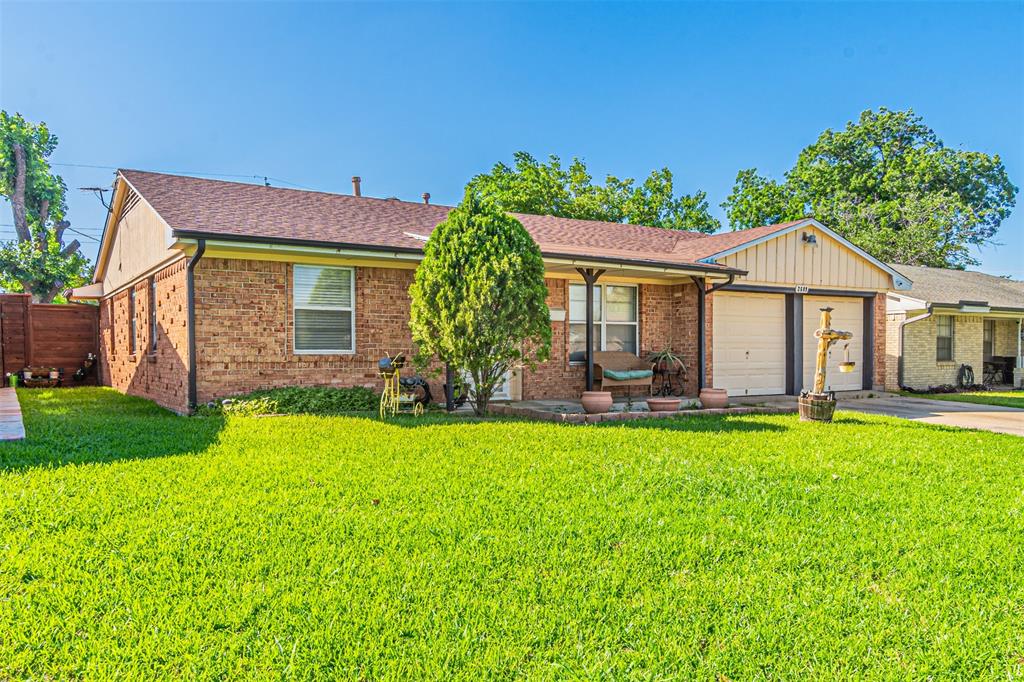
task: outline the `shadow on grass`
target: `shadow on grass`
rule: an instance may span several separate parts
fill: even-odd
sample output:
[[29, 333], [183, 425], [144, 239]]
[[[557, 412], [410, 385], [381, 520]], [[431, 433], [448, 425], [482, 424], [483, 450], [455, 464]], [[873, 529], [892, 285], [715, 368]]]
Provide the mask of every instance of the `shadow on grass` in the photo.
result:
[[144, 459], [202, 452], [216, 442], [225, 423], [223, 417], [183, 418], [144, 399], [121, 395], [111, 389], [97, 388], [50, 389], [18, 389], [26, 432], [25, 440], [0, 443], [0, 471], [15, 471], [38, 468]]

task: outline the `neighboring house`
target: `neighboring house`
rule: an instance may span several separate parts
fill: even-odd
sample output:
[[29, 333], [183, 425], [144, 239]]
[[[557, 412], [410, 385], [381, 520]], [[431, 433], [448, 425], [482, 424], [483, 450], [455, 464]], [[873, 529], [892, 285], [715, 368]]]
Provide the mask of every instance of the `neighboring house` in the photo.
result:
[[[450, 212], [450, 207], [365, 197], [294, 190], [127, 170], [119, 172], [92, 285], [75, 290], [74, 297], [98, 299], [101, 307], [101, 382], [183, 412], [194, 404], [263, 387], [295, 385], [379, 385], [377, 362], [386, 352], [411, 351], [408, 289], [430, 232]], [[711, 236], [659, 228], [516, 214], [541, 248], [546, 266], [552, 329], [552, 357], [535, 370], [511, 373], [500, 397], [512, 399], [577, 398], [585, 386], [585, 287], [581, 271], [596, 274], [596, 348], [642, 354], [670, 346], [683, 356], [690, 371], [685, 386], [691, 396], [702, 386], [726, 387], [732, 395], [796, 393], [812, 382], [814, 331], [821, 306], [832, 305], [834, 326], [855, 333], [847, 351], [858, 367], [852, 374], [830, 373], [833, 390], [879, 388], [885, 383], [885, 294], [910, 285], [902, 276], [815, 221], [806, 220]], [[831, 364], [841, 361], [846, 352], [837, 346]]]
[[1024, 316], [1024, 283], [977, 272], [903, 265], [891, 265], [914, 282], [910, 291], [889, 292], [887, 303], [887, 346], [889, 353], [887, 364], [887, 387], [891, 390], [904, 387], [921, 390], [940, 385], [956, 385], [962, 364], [971, 367], [976, 382], [1011, 383], [1021, 387], [1023, 361], [1021, 348], [1022, 320]]

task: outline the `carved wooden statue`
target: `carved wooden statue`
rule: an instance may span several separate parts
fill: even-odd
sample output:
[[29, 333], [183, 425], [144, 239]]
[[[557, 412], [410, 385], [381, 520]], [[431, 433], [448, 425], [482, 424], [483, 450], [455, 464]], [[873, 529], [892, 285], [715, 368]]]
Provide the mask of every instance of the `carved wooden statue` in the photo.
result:
[[814, 335], [818, 340], [818, 346], [816, 362], [816, 368], [813, 391], [812, 395], [824, 395], [825, 391], [828, 351], [831, 345], [838, 341], [852, 339], [853, 333], [831, 329], [831, 307], [821, 308], [820, 328], [815, 331]]

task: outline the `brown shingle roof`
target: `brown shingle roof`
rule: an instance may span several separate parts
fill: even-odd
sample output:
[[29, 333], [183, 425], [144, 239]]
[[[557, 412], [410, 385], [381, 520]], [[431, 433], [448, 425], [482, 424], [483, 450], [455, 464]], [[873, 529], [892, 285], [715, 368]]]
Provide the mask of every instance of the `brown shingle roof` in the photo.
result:
[[[177, 233], [212, 237], [291, 241], [412, 250], [422, 250], [424, 240], [452, 209], [446, 206], [282, 188], [123, 169], [120, 173]], [[546, 255], [561, 255], [729, 270], [725, 267], [696, 261], [789, 225], [787, 224], [710, 236], [698, 233], [634, 225], [514, 213]]]
[[710, 257], [716, 254], [761, 238], [807, 221], [802, 219], [788, 222], [704, 236], [698, 240], [689, 240], [678, 243], [675, 250], [677, 255], [698, 260]]
[[904, 295], [921, 300], [933, 305], [959, 305], [962, 301], [986, 304], [991, 307], [1001, 308], [1024, 309], [1024, 282], [1007, 279], [979, 272], [926, 267], [891, 264], [892, 267], [912, 280], [913, 286]]

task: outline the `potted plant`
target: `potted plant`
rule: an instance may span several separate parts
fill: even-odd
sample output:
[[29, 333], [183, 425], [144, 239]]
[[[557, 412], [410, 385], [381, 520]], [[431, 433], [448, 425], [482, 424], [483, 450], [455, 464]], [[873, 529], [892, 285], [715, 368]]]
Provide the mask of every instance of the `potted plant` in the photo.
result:
[[682, 358], [674, 353], [670, 348], [665, 348], [660, 351], [649, 353], [645, 359], [654, 365], [654, 370], [658, 372], [663, 373], [680, 370], [685, 378], [687, 369]]

